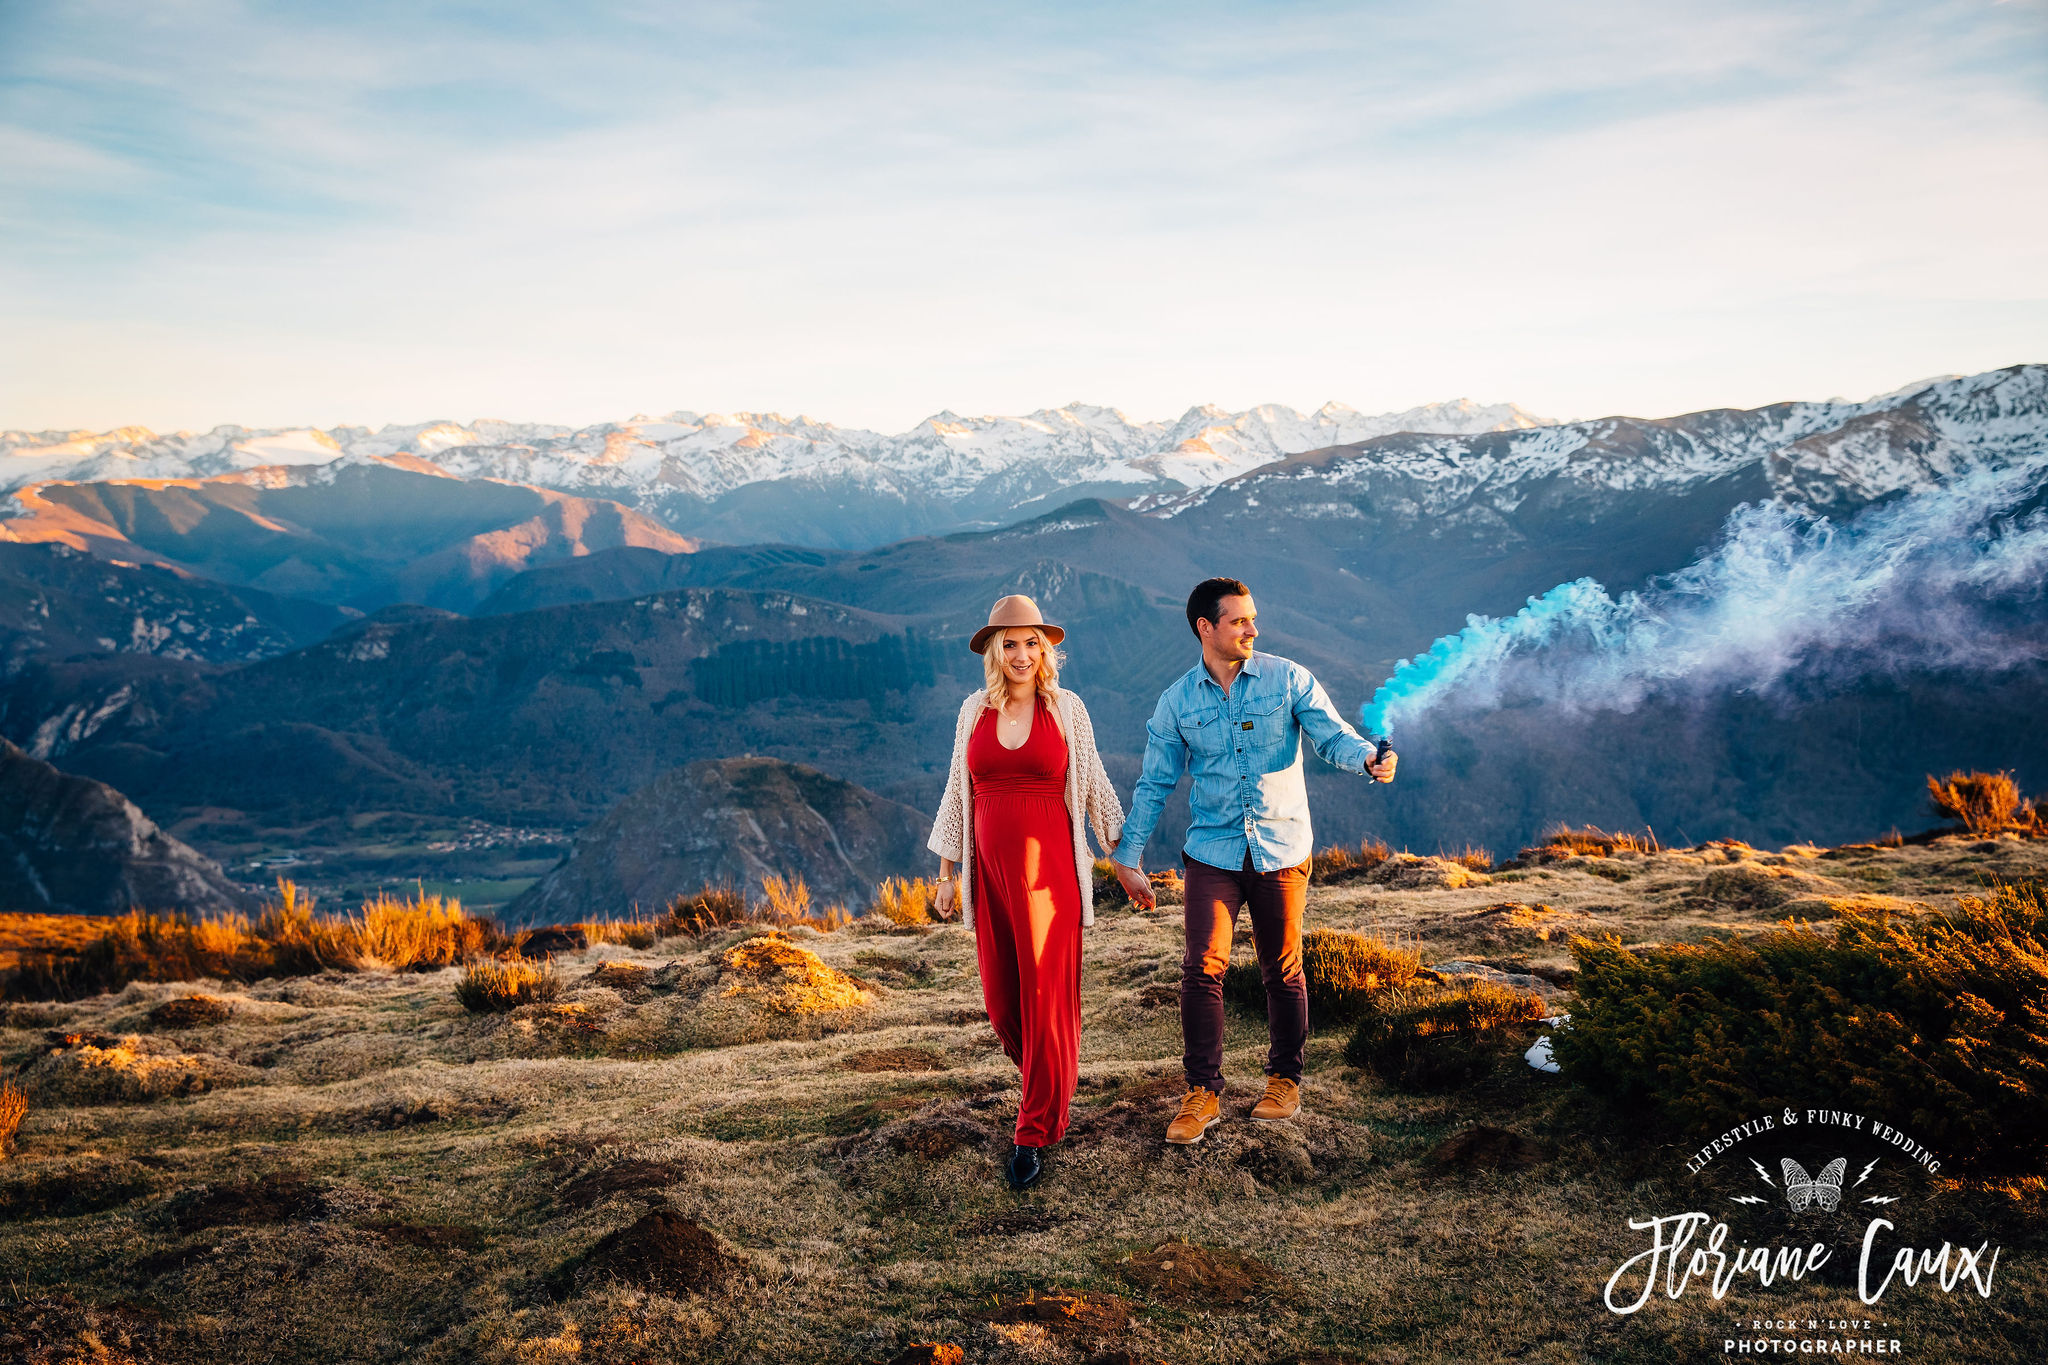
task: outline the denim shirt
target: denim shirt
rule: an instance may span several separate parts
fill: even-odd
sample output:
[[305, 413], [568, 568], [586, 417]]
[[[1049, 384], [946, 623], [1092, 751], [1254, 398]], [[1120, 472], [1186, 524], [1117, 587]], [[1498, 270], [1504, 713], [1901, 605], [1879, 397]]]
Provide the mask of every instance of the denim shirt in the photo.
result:
[[1137, 869], [1162, 807], [1185, 771], [1191, 775], [1191, 821], [1184, 852], [1189, 858], [1231, 871], [1241, 868], [1249, 851], [1253, 868], [1261, 873], [1296, 866], [1310, 858], [1313, 848], [1301, 753], [1303, 735], [1321, 758], [1342, 770], [1364, 774], [1376, 748], [1338, 715], [1323, 688], [1305, 667], [1285, 658], [1254, 651], [1226, 695], [1200, 662], [1165, 690], [1147, 727], [1148, 741], [1143, 766], [1114, 859]]

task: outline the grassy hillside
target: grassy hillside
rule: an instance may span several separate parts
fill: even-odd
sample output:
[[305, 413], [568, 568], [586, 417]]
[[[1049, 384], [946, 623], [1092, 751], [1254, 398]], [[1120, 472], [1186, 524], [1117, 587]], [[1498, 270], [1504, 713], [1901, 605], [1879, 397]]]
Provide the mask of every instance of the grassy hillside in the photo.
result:
[[[970, 1361], [1670, 1362], [1715, 1359], [1734, 1320], [1878, 1317], [1912, 1360], [2039, 1359], [2048, 1348], [2040, 1179], [1931, 1189], [1942, 1234], [2003, 1247], [1992, 1299], [1897, 1287], [1870, 1313], [1843, 1281], [1659, 1302], [1627, 1318], [1600, 1306], [1604, 1280], [1638, 1245], [1625, 1219], [1697, 1198], [1680, 1165], [1695, 1143], [1512, 1060], [1443, 1093], [1402, 1092], [1343, 1060], [1348, 1029], [1330, 1025], [1311, 1042], [1304, 1118], [1268, 1128], [1244, 1120], [1264, 1049], [1263, 1020], [1233, 1009], [1227, 1041], [1228, 1119], [1198, 1148], [1170, 1150], [1159, 1139], [1178, 1094], [1178, 911], [1146, 915], [1105, 906], [1086, 942], [1082, 1071], [1074, 1124], [1039, 1189], [1018, 1198], [997, 1177], [1016, 1103], [1014, 1075], [981, 1015], [971, 936], [959, 927], [897, 929], [873, 918], [826, 934], [729, 929], [634, 949], [608, 943], [558, 959], [556, 999], [473, 1015], [456, 1001], [461, 969], [335, 973], [245, 985], [137, 984], [112, 997], [7, 1006], [0, 1058], [33, 1092], [16, 1155], [0, 1165], [0, 1342], [28, 1361], [887, 1361], [912, 1342], [958, 1342]], [[1611, 933], [1633, 946], [1760, 930], [1787, 914], [1825, 920], [1847, 902], [1940, 910], [1992, 879], [2048, 876], [2048, 842], [1955, 836], [1918, 846], [1760, 852], [1733, 846], [1562, 860], [1485, 875], [1409, 862], [1312, 891], [1311, 924], [1380, 933], [1436, 964], [1494, 962], [1568, 1009], [1569, 935]]]

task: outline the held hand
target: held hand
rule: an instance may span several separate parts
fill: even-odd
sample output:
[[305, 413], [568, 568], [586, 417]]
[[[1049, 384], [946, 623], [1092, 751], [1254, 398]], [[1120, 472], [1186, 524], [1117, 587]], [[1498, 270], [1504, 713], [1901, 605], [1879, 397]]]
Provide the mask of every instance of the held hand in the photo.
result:
[[1156, 898], [1149, 879], [1142, 871], [1130, 868], [1120, 863], [1114, 863], [1117, 877], [1133, 904], [1144, 910], [1156, 909]]
[[1367, 771], [1376, 782], [1389, 783], [1393, 781], [1398, 760], [1398, 754], [1390, 751], [1384, 760], [1368, 766]]
[[950, 920], [953, 916], [957, 899], [957, 881], [952, 878], [946, 878], [937, 883], [936, 906], [939, 918]]

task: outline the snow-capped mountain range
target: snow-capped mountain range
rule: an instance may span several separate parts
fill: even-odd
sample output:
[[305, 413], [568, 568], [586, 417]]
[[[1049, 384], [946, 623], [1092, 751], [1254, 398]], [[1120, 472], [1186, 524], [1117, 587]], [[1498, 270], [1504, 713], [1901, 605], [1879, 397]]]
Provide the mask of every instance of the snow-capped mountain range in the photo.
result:
[[[1670, 490], [1746, 474], [1760, 475], [1761, 491], [1817, 508], [1864, 503], [1896, 492], [1923, 491], [1969, 469], [2048, 455], [2048, 365], [2021, 365], [1981, 374], [1928, 379], [1867, 400], [1785, 403], [1752, 410], [1715, 410], [1666, 419], [1606, 418], [1527, 429], [1456, 435], [1402, 434], [1289, 459], [1215, 487], [1141, 497], [1133, 508], [1167, 518], [1205, 507], [1253, 505], [1290, 487], [1321, 499], [1372, 491], [1427, 516], [1509, 513], [1536, 491], [1561, 482], [1586, 493]], [[1358, 515], [1352, 504], [1328, 503], [1340, 515]]]
[[[1023, 416], [968, 418], [944, 411], [895, 436], [780, 414], [683, 412], [579, 428], [488, 420], [366, 428], [253, 430], [227, 425], [204, 434], [160, 435], [134, 426], [103, 433], [0, 432], [0, 493], [37, 482], [211, 477], [262, 468], [322, 466], [400, 456], [424, 460], [457, 477], [499, 479], [625, 502], [699, 533], [730, 539], [817, 539], [830, 544], [872, 543], [895, 534], [1004, 520], [1045, 498], [1081, 491], [1129, 496], [1205, 487], [1293, 454], [1403, 431], [1454, 434], [1543, 427], [1547, 422], [1511, 404], [1482, 405], [1460, 400], [1371, 416], [1333, 402], [1307, 415], [1272, 404], [1233, 414], [1209, 405], [1192, 409], [1175, 421], [1134, 421], [1116, 409], [1076, 403]], [[791, 535], [778, 521], [792, 515], [820, 536]]]
[[732, 543], [778, 542], [857, 550], [917, 535], [1012, 524], [1088, 496], [1118, 499], [1157, 517], [1235, 515], [1255, 509], [1314, 520], [1391, 516], [1482, 528], [1534, 497], [1581, 501], [1739, 481], [1738, 500], [1775, 494], [1823, 509], [1931, 486], [1965, 469], [2048, 452], [2048, 365], [2022, 365], [1972, 376], [1927, 379], [1863, 401], [1787, 402], [1751, 410], [1718, 409], [1661, 419], [1620, 417], [1549, 423], [1511, 404], [1444, 403], [1372, 416], [1333, 403], [1307, 414], [1271, 404], [1236, 413], [1200, 406], [1174, 421], [1136, 422], [1115, 409], [1076, 404], [1022, 416], [965, 418], [945, 411], [896, 436], [773, 414], [673, 414], [579, 428], [495, 421], [257, 431], [236, 427], [163, 436], [133, 427], [104, 433], [0, 433], [0, 493], [16, 492], [0, 517], [33, 512], [36, 483], [201, 478], [281, 486], [329, 482], [348, 469], [375, 463], [469, 480], [497, 480], [623, 503], [688, 536]]

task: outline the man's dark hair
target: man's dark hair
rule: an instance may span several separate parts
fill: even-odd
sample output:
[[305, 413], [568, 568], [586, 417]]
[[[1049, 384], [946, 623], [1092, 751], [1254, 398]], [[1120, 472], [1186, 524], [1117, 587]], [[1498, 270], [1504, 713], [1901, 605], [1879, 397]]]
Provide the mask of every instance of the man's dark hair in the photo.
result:
[[1186, 612], [1190, 629], [1199, 637], [1198, 621], [1207, 620], [1214, 626], [1219, 623], [1221, 599], [1235, 595], [1249, 596], [1250, 590], [1245, 584], [1233, 578], [1218, 577], [1204, 580], [1193, 589], [1187, 601]]

